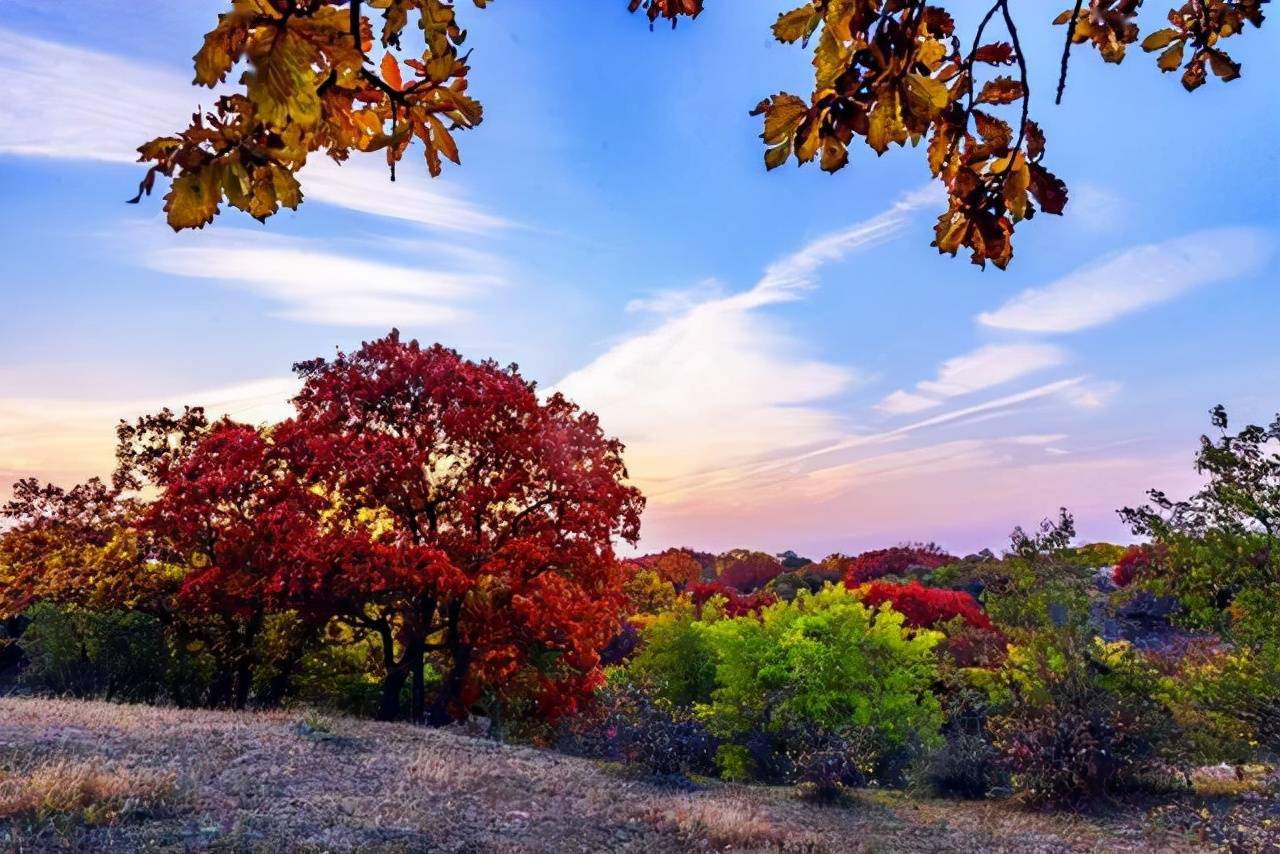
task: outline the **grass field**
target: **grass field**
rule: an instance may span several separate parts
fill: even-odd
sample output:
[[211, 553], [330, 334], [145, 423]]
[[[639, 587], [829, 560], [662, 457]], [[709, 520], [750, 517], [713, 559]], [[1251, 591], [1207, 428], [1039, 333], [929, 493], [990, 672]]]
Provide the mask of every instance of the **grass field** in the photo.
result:
[[292, 712], [250, 713], [192, 711], [90, 702], [0, 698], [0, 850], [185, 851], [931, 851], [1280, 850], [1280, 803], [1254, 792], [1116, 802], [1090, 814], [1032, 812], [1006, 802], [943, 801], [881, 791], [860, 791], [839, 807], [800, 802], [790, 789], [712, 784], [687, 792], [660, 787], [598, 763], [529, 748], [500, 745], [453, 732]]

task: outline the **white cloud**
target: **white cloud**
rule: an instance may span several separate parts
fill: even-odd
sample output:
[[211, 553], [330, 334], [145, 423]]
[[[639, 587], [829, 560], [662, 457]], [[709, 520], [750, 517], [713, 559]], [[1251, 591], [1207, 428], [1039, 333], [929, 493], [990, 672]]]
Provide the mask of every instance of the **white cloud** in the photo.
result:
[[876, 409], [890, 415], [909, 414], [940, 406], [942, 401], [936, 399], [901, 390], [897, 390], [889, 394], [875, 406]]
[[[152, 137], [173, 132], [185, 126], [198, 106], [209, 107], [217, 93], [190, 85], [191, 73], [146, 65], [114, 55], [30, 37], [0, 28], [0, 71], [6, 82], [5, 98], [0, 99], [0, 154], [135, 164], [137, 146]], [[307, 199], [352, 210], [443, 229], [477, 232], [505, 225], [503, 220], [462, 199], [456, 189], [406, 167], [400, 180], [390, 183], [385, 165], [377, 158], [357, 157], [340, 166], [322, 155], [315, 155], [299, 176]], [[144, 167], [137, 165], [139, 180]]]
[[665, 293], [632, 306], [665, 312], [665, 318], [654, 328], [621, 341], [586, 366], [565, 377], [555, 388], [599, 415], [605, 430], [625, 440], [631, 476], [655, 499], [669, 500], [707, 475], [838, 439], [845, 432], [839, 416], [817, 404], [854, 384], [860, 377], [849, 368], [808, 358], [801, 343], [783, 333], [758, 309], [797, 299], [814, 284], [818, 269], [860, 248], [888, 240], [900, 232], [919, 200], [909, 197], [877, 217], [820, 238], [770, 265], [753, 288], [729, 295], [710, 295], [704, 283], [697, 295]]
[[324, 251], [319, 244], [309, 241], [232, 229], [197, 235], [179, 244], [143, 252], [143, 263], [153, 270], [180, 276], [221, 280], [283, 304], [278, 315], [302, 322], [336, 325], [385, 327], [397, 324], [436, 325], [460, 320], [466, 313], [456, 302], [499, 286], [502, 280], [493, 273], [428, 270], [372, 261]]
[[203, 405], [211, 419], [225, 415], [247, 423], [273, 423], [293, 414], [288, 402], [296, 393], [300, 384], [293, 378], [269, 378], [219, 388], [141, 398], [113, 400], [95, 400], [44, 398], [0, 398], [0, 488], [5, 494], [14, 480], [30, 475], [66, 484], [95, 475], [102, 476], [112, 471], [115, 442], [114, 428], [120, 419], [131, 419], [167, 406], [179, 412], [184, 405]]
[[1041, 344], [1010, 344], [985, 346], [969, 353], [948, 359], [940, 368], [936, 379], [919, 383], [919, 390], [941, 397], [951, 397], [970, 393], [1003, 384], [1031, 373], [1062, 364], [1067, 356], [1059, 347]]
[[1007, 383], [1035, 372], [1062, 364], [1066, 359], [1065, 351], [1052, 345], [1027, 343], [985, 346], [966, 354], [951, 358], [942, 364], [935, 379], [919, 382], [914, 393], [902, 390], [894, 391], [875, 406], [880, 411], [893, 415], [914, 413], [938, 406], [947, 398], [968, 394]]
[[1066, 333], [1104, 324], [1125, 315], [1168, 300], [1197, 287], [1254, 272], [1269, 256], [1273, 241], [1268, 232], [1246, 228], [1222, 228], [1195, 232], [1162, 243], [1136, 246], [1087, 265], [1046, 286], [1025, 290], [994, 311], [981, 313], [976, 320], [989, 327], [1043, 333]]
[[1072, 405], [1080, 409], [1089, 410], [1103, 408], [1111, 398], [1121, 390], [1121, 384], [1113, 381], [1097, 382], [1071, 390], [1066, 396], [1067, 401]]

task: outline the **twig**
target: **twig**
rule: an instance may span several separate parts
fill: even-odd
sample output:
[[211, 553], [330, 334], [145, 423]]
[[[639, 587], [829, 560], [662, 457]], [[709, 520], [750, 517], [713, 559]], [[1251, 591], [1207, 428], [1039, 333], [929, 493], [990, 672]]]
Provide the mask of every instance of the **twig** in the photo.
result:
[[[1028, 71], [1024, 55], [1021, 49], [1019, 37], [1008, 6], [1008, 0], [999, 0], [1002, 13], [1014, 50], [1019, 69], [1023, 94], [1021, 118], [1017, 140], [1012, 150], [1015, 153], [1020, 150], [1025, 139], [1025, 134], [1029, 116], [1030, 92]], [[1011, 154], [1006, 170], [1011, 167], [1015, 155]]]
[[1055, 104], [1060, 104], [1064, 93], [1068, 70], [1070, 52], [1073, 44], [1078, 20], [1083, 4], [1083, 0], [1076, 0], [1071, 19], [1069, 23], [1060, 66], [1060, 73], [1055, 100]]

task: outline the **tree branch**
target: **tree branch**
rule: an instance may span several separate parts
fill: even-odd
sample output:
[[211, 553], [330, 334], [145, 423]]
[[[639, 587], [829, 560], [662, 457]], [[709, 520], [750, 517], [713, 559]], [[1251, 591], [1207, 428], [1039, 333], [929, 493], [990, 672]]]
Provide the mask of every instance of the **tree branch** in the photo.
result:
[[1071, 19], [1069, 23], [1060, 65], [1060, 72], [1055, 101], [1055, 105], [1060, 105], [1064, 93], [1068, 71], [1069, 59], [1079, 16], [1083, 5], [1083, 0], [1076, 0], [1073, 10]]

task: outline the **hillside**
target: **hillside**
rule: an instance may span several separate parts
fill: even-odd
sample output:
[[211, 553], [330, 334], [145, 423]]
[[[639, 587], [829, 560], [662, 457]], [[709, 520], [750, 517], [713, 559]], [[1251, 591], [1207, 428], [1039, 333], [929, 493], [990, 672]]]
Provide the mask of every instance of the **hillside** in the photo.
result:
[[1202, 807], [1215, 813], [1214, 826], [1242, 826], [1260, 846], [1265, 811], [1276, 807], [1259, 801], [1115, 805], [1098, 815], [1032, 813], [1007, 804], [920, 800], [893, 793], [863, 791], [847, 806], [821, 807], [796, 801], [790, 790], [715, 784], [689, 793], [662, 788], [588, 761], [522, 747], [503, 746], [456, 733], [349, 719], [319, 719], [294, 713], [228, 713], [67, 701], [0, 698], [0, 815], [21, 813], [0, 826], [0, 846], [17, 850], [419, 851], [892, 850], [1131, 850], [1150, 847], [1199, 850], [1194, 824]]

